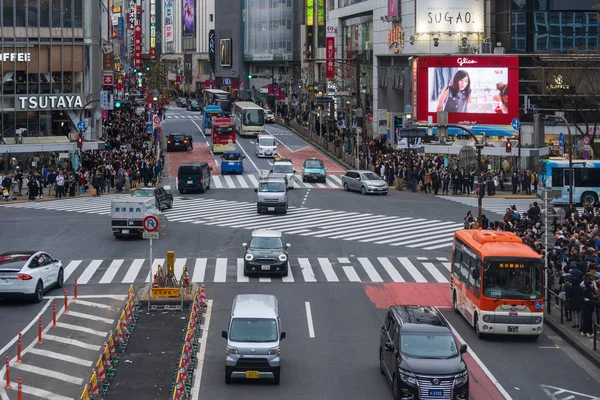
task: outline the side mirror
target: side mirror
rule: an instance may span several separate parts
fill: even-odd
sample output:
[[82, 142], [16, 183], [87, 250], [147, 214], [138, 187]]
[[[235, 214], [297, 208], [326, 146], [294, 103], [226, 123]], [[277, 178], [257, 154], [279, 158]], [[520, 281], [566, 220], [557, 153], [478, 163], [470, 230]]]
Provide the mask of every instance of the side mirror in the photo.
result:
[[389, 352], [393, 352], [394, 351], [394, 347], [392, 343], [393, 342], [386, 342], [384, 346], [385, 350]]
[[258, 192], [258, 189], [256, 188], [254, 188], [254, 192]]
[[222, 338], [223, 338], [227, 339], [228, 337], [227, 331], [225, 331], [223, 330], [221, 334]]
[[248, 244], [246, 243], [242, 243], [242, 246], [245, 248], [247, 248]]
[[291, 246], [290, 242], [289, 244], [288, 242], [286, 245], [286, 248], [290, 248]]
[[286, 338], [286, 332], [281, 332], [280, 336], [280, 340], [282, 340]]
[[467, 344], [462, 344], [460, 348], [460, 353], [462, 354], [467, 352]]

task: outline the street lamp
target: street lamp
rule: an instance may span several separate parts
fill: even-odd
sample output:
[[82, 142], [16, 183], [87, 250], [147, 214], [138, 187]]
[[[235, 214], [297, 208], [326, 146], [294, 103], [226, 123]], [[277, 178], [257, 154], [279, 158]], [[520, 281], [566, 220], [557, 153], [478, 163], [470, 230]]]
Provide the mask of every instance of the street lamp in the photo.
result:
[[559, 115], [555, 115], [555, 119], [562, 120], [566, 125], [569, 138], [569, 207], [571, 211], [573, 207], [573, 178], [574, 180], [573, 173], [573, 139], [571, 130], [570, 125], [565, 117]]
[[[412, 104], [406, 104], [404, 110], [403, 127], [407, 128], [411, 125], [413, 112]], [[410, 137], [407, 137], [407, 143], [408, 173], [409, 174], [408, 179], [412, 179], [412, 156], [410, 144]], [[411, 189], [412, 191], [412, 186]]]
[[154, 102], [158, 101], [158, 99], [159, 93], [157, 89], [153, 89], [152, 92], [152, 97]]

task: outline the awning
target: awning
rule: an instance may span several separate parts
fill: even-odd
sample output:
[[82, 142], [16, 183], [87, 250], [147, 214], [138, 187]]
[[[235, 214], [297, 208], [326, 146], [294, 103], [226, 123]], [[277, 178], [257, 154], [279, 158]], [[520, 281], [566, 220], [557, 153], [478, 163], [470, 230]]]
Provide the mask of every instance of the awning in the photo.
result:
[[[482, 136], [482, 135], [487, 137], [494, 136], [511, 137], [515, 136], [515, 132], [511, 126], [497, 125], [475, 125], [466, 128], [474, 133], [474, 135], [478, 136]], [[459, 128], [449, 127], [448, 130], [448, 136], [468, 136], [467, 132]], [[438, 127], [433, 127], [432, 130], [434, 135], [438, 135], [437, 134]]]

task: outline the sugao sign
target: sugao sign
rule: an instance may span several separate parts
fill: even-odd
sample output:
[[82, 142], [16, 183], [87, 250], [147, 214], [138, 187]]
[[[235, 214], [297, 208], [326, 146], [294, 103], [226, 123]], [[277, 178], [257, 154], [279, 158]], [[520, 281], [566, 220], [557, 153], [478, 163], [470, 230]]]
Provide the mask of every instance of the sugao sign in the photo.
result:
[[456, 0], [449, 2], [442, 0], [416, 0], [416, 33], [479, 33], [483, 28], [483, 20], [484, 0]]
[[52, 110], [67, 109], [78, 109], [83, 108], [83, 99], [82, 95], [43, 95], [39, 96], [21, 96], [16, 98], [15, 105], [15, 109], [18, 111], [43, 110], [48, 109]]

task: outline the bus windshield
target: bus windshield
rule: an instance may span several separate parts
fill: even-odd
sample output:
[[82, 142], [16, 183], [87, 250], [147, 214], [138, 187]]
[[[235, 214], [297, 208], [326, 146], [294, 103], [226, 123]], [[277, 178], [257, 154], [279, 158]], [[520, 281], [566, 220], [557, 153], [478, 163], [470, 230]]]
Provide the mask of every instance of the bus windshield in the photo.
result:
[[230, 135], [232, 132], [233, 134], [233, 126], [229, 126], [225, 127], [221, 126], [217, 126], [219, 127], [215, 127], [215, 133], [218, 135]]
[[485, 297], [494, 298], [510, 299], [529, 300], [539, 299], [543, 297], [542, 280], [542, 264], [528, 260], [519, 262], [486, 262], [483, 277], [483, 291]]
[[244, 111], [244, 117], [243, 121], [245, 126], [264, 126], [264, 113], [262, 109], [249, 109]]
[[285, 183], [283, 182], [261, 182], [259, 191], [262, 192], [285, 192], [286, 190]]

